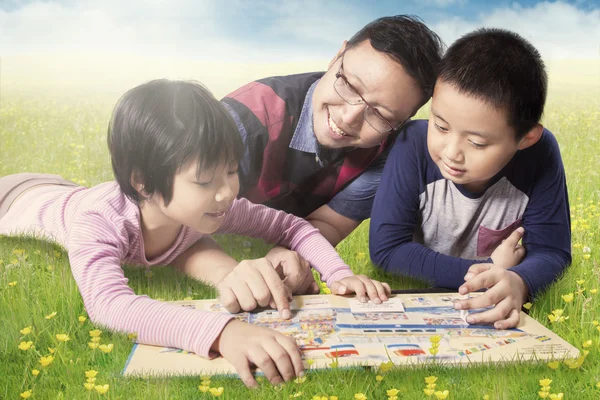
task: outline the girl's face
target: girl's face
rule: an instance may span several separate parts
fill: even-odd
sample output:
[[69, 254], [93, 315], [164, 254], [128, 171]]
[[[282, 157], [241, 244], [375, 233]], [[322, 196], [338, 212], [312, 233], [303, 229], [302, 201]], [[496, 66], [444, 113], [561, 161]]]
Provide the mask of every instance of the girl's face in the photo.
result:
[[174, 178], [173, 189], [173, 197], [167, 207], [159, 194], [155, 202], [166, 223], [184, 225], [194, 229], [201, 233], [209, 234], [215, 232], [221, 225], [225, 216], [237, 195], [239, 190], [238, 167], [237, 163], [229, 163], [222, 162], [213, 169], [207, 169], [197, 176], [197, 160], [184, 165]]

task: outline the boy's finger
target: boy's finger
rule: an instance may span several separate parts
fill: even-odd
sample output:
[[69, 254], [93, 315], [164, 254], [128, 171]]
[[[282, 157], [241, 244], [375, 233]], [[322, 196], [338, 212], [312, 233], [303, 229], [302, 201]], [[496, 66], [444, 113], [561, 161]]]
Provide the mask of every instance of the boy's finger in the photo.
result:
[[282, 335], [276, 335], [275, 337], [277, 341], [287, 352], [292, 364], [294, 372], [294, 377], [303, 374], [304, 370], [304, 365], [303, 365], [301, 352], [293, 339], [289, 337]]
[[249, 352], [250, 358], [253, 363], [261, 370], [272, 385], [282, 384], [283, 380], [270, 354], [261, 347], [253, 347]]
[[492, 268], [493, 264], [489, 263], [481, 263], [479, 264], [475, 264], [470, 267], [465, 275], [463, 279], [466, 281], [481, 273], [486, 271]]
[[387, 301], [388, 299], [385, 287], [383, 285], [381, 282], [375, 280], [371, 280], [374, 285], [378, 293], [378, 299], [381, 301]]
[[388, 283], [382, 282], [382, 284], [384, 287], [386, 292], [386, 296], [388, 297], [390, 296], [392, 292], [391, 288]]
[[513, 308], [510, 312], [507, 318], [503, 320], [500, 320], [494, 323], [494, 327], [497, 329], [509, 329], [517, 327], [519, 323], [520, 319], [520, 310], [515, 309]]
[[281, 317], [288, 320], [291, 316], [291, 313], [289, 303], [289, 298], [291, 295], [288, 289], [272, 266], [268, 263], [260, 267], [260, 270], [267, 285], [272, 299], [275, 303]]
[[496, 288], [491, 288], [481, 295], [473, 297], [463, 300], [458, 300], [454, 302], [454, 308], [466, 310], [484, 308], [492, 306], [504, 298], [500, 292], [502, 292]]
[[505, 239], [506, 244], [512, 247], [516, 247], [521, 239], [522, 239], [524, 232], [524, 227], [520, 227], [513, 231], [507, 239]]
[[466, 281], [463, 285], [460, 286], [458, 290], [461, 295], [463, 295], [483, 289], [490, 288], [494, 285], [499, 281], [499, 273], [498, 269], [490, 269], [475, 276]]
[[227, 359], [233, 366], [236, 370], [240, 378], [247, 387], [252, 388], [257, 387], [258, 385], [250, 369], [249, 364], [249, 360], [241, 353], [235, 353]]
[[512, 305], [508, 299], [503, 299], [493, 308], [489, 310], [479, 313], [474, 314], [470, 314], [467, 318], [467, 322], [470, 324], [490, 324], [495, 322], [501, 320], [505, 319], [512, 309]]

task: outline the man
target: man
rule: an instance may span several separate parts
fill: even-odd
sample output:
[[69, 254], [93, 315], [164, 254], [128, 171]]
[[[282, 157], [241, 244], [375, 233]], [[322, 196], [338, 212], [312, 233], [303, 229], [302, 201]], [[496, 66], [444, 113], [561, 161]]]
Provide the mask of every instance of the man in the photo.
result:
[[246, 85], [222, 99], [236, 122], [245, 144], [245, 154], [240, 166], [240, 196], [306, 218], [335, 246], [348, 235], [365, 219], [369, 218], [373, 200], [387, 153], [398, 129], [430, 99], [436, 76], [436, 68], [441, 56], [443, 44], [439, 37], [415, 17], [400, 15], [380, 18], [368, 24], [343, 45], [325, 72], [266, 78]]

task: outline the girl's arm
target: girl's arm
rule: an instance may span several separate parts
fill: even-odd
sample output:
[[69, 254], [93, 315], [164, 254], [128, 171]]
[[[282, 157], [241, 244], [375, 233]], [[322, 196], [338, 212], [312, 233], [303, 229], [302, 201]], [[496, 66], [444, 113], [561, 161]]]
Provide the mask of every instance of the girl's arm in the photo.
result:
[[129, 250], [129, 234], [124, 223], [115, 223], [99, 213], [88, 212], [78, 216], [73, 223], [67, 246], [72, 272], [83, 299], [85, 307], [91, 320], [110, 329], [126, 333], [136, 332], [140, 343], [179, 348], [193, 352], [204, 357], [214, 357], [216, 354], [210, 352], [210, 348], [230, 319], [231, 315], [200, 311], [161, 302], [142, 295], [136, 295], [128, 285], [120, 264]]
[[209, 235], [203, 237], [181, 254], [170, 264], [180, 271], [194, 278], [215, 286], [237, 266], [238, 262], [224, 251]]

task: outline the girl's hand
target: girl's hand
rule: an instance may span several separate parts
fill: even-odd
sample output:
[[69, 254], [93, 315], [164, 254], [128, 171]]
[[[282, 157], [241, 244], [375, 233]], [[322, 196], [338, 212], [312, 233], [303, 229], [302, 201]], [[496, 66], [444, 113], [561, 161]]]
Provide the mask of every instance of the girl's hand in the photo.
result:
[[237, 320], [232, 320], [226, 325], [218, 339], [211, 345], [211, 350], [218, 352], [234, 366], [239, 376], [247, 387], [256, 387], [257, 383], [251, 371], [251, 366], [256, 366], [264, 373], [266, 378], [274, 385], [289, 381], [303, 374], [304, 369], [301, 354], [294, 339], [268, 328], [245, 323]]
[[391, 290], [390, 286], [386, 283], [382, 283], [378, 281], [371, 279], [364, 275], [357, 275], [348, 277], [332, 283], [330, 289], [333, 294], [343, 295], [355, 292], [360, 302], [367, 302], [369, 299], [375, 303], [378, 304], [388, 300]]
[[258, 306], [265, 307], [271, 305], [277, 308], [281, 317], [285, 319], [292, 318], [289, 303], [291, 299], [291, 293], [282, 280], [283, 271], [281, 265], [276, 268], [265, 258], [253, 260], [245, 260], [241, 262], [216, 285], [219, 292], [219, 300], [226, 310], [232, 313], [254, 310]]

